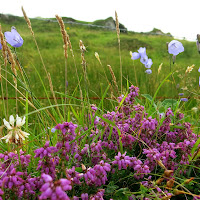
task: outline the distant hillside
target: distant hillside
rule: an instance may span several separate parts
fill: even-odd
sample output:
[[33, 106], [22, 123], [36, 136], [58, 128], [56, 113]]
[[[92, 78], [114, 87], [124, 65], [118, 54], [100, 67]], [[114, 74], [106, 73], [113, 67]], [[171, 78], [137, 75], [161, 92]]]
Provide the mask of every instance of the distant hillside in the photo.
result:
[[[79, 41], [82, 40], [86, 48], [85, 57], [87, 65], [87, 70], [88, 78], [92, 87], [91, 92], [94, 91], [99, 95], [107, 86], [103, 69], [93, 54], [98, 51], [103, 66], [110, 81], [113, 80], [107, 65], [111, 65], [119, 84], [120, 80], [119, 65], [120, 61], [119, 56], [119, 49], [116, 31], [114, 30], [115, 22], [111, 17], [104, 20], [97, 20], [93, 22], [85, 22], [76, 20], [71, 18], [63, 17], [63, 19], [66, 23], [65, 25], [71, 41], [79, 75], [82, 76], [83, 72], [82, 73], [81, 59], [79, 47]], [[174, 38], [157, 29], [155, 29], [148, 33], [140, 33], [128, 31], [120, 34], [120, 42], [124, 81], [124, 87], [126, 87], [126, 79], [135, 84], [136, 84], [135, 76], [137, 79], [137, 83], [143, 93], [145, 93], [146, 84], [149, 84], [150, 94], [155, 94], [154, 90], [170, 71], [169, 56], [166, 47], [166, 42], [169, 42]], [[30, 19], [35, 36], [46, 66], [48, 71], [52, 74], [52, 79], [55, 91], [63, 91], [65, 83], [64, 79], [65, 61], [63, 54], [63, 43], [59, 25], [55, 18], [49, 19], [36, 18]], [[18, 17], [10, 15], [4, 15], [0, 14], [0, 21], [3, 32], [10, 31], [11, 27], [15, 26], [18, 31], [24, 39], [24, 43], [22, 47], [17, 49], [18, 56], [26, 72], [31, 78], [31, 82], [36, 94], [41, 96], [41, 84], [35, 69], [45, 78], [46, 77], [40, 59], [38, 52], [31, 34], [23, 17]], [[195, 42], [191, 42], [184, 40], [180, 41], [184, 44], [185, 51], [177, 56], [176, 63], [172, 68], [177, 70], [179, 74], [184, 74], [187, 67], [195, 64], [195, 68], [190, 75], [196, 80], [191, 80], [191, 83], [198, 85], [198, 75], [195, 70], [200, 66], [200, 61]], [[144, 75], [145, 67], [138, 60], [132, 61], [130, 55], [130, 51], [135, 52], [141, 47], [146, 47], [148, 56], [153, 60], [152, 71], [154, 72], [148, 77], [150, 82], [144, 81]], [[69, 77], [69, 90], [74, 90], [77, 85], [76, 73], [73, 59], [69, 50], [69, 57], [67, 62]], [[157, 95], [170, 96], [170, 91], [163, 87], [162, 94]], [[184, 80], [182, 76], [175, 78], [176, 82], [181, 85]], [[163, 62], [162, 72], [158, 76], [157, 72], [158, 66]], [[127, 29], [121, 23], [120, 25], [121, 29]], [[133, 66], [135, 66], [136, 72], [136, 77], [135, 75]], [[166, 88], [171, 86], [166, 84]]]
[[[68, 17], [62, 17], [62, 18], [65, 23], [81, 25], [85, 25], [94, 27], [105, 28], [109, 29], [114, 30], [116, 29], [116, 25], [115, 20], [111, 17], [105, 18], [107, 19], [96, 20], [93, 22], [87, 22], [78, 20]], [[10, 15], [0, 14], [0, 22], [9, 23], [19, 23], [25, 20], [21, 17]], [[155, 28], [151, 31], [146, 33], [147, 34], [160, 35], [173, 36], [169, 33], [164, 33], [160, 30], [156, 28]], [[41, 20], [49, 22], [56, 22], [58, 21], [54, 18], [44, 18], [38, 17], [32, 20]], [[123, 24], [119, 23], [119, 27], [122, 33], [123, 32], [127, 32], [128, 30]], [[144, 33], [145, 33], [145, 32], [141, 32]], [[133, 30], [132, 32], [134, 32]]]

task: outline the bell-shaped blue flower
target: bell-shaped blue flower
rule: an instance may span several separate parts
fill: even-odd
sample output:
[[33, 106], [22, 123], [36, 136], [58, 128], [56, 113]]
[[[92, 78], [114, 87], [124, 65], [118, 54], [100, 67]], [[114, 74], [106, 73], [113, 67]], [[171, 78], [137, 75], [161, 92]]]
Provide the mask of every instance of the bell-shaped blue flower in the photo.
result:
[[146, 56], [146, 48], [144, 47], [140, 47], [138, 51], [140, 55], [140, 57], [142, 57]]
[[147, 69], [145, 72], [145, 73], [150, 74], [152, 73], [152, 70], [151, 69]]
[[17, 31], [15, 27], [12, 27], [11, 30], [11, 32], [6, 32], [4, 33], [7, 43], [9, 43], [11, 46], [16, 47], [21, 47], [23, 44], [23, 40], [19, 33]]
[[131, 59], [135, 60], [139, 58], [140, 58], [140, 54], [136, 52], [133, 52], [132, 55]]
[[146, 68], [151, 68], [152, 64], [153, 64], [152, 59], [148, 59], [147, 63], [145, 65]]
[[141, 57], [140, 62], [145, 65], [147, 64], [148, 60], [148, 56], [146, 55], [142, 56]]
[[2, 45], [0, 40], [0, 51], [2, 49]]
[[181, 98], [180, 100], [184, 102], [187, 102], [188, 100], [188, 98]]
[[182, 43], [176, 40], [172, 40], [168, 45], [168, 50], [169, 54], [173, 54], [173, 56], [175, 56], [184, 51], [184, 47], [183, 47]]

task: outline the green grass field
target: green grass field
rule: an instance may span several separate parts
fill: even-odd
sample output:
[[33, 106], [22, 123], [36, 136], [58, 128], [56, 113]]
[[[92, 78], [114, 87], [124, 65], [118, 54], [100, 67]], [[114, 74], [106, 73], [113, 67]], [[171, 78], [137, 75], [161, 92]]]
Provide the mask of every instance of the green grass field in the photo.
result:
[[[67, 61], [64, 56], [63, 42], [59, 24], [37, 19], [31, 19], [32, 26], [37, 43], [34, 40], [24, 18], [11, 16], [7, 17], [0, 15], [0, 21], [2, 32], [9, 31], [14, 25], [24, 40], [22, 47], [15, 49], [11, 47], [12, 53], [6, 48], [8, 56], [0, 55], [1, 77], [0, 122], [0, 199], [54, 199], [75, 199], [96, 199], [115, 200], [149, 199], [196, 199], [200, 192], [199, 175], [200, 166], [199, 161], [200, 151], [199, 126], [199, 74], [200, 58], [195, 42], [181, 41], [185, 49], [182, 53], [178, 55], [174, 64], [170, 61], [172, 56], [168, 54], [166, 43], [174, 39], [173, 37], [130, 32], [120, 34], [120, 45], [119, 45], [116, 31], [82, 25], [65, 24], [73, 47], [74, 60], [69, 49]], [[141, 47], [146, 47], [148, 57], [153, 60], [152, 74], [146, 74], [144, 65], [138, 60], [131, 60], [130, 51], [135, 52]], [[13, 66], [14, 60], [20, 62], [16, 65], [17, 73], [17, 84], [13, 82]], [[81, 53], [85, 52], [87, 79], [83, 70]], [[181, 102], [179, 93], [184, 93], [184, 97], [190, 98], [188, 102]], [[81, 39], [87, 50], [81, 52], [79, 45]], [[194, 69], [190, 73], [186, 73], [187, 67], [194, 65]], [[121, 89], [120, 58], [122, 62], [122, 91]], [[95, 24], [102, 25], [104, 20], [96, 20]], [[81, 96], [78, 80], [80, 80], [83, 98]], [[4, 66], [4, 58], [8, 58], [8, 65]], [[98, 52], [101, 62], [94, 56]], [[112, 67], [114, 74], [110, 72], [108, 64]], [[75, 183], [75, 177], [82, 181]], [[162, 63], [162, 68], [159, 74], [158, 69]], [[66, 87], [66, 68], [68, 86]], [[114, 73], [116, 78], [118, 89], [115, 82]], [[88, 22], [76, 21], [84, 24]], [[16, 56], [12, 61], [12, 55]], [[47, 70], [46, 74], [44, 64]]]
[[[170, 57], [167, 51], [167, 47], [166, 42], [170, 42], [173, 38], [168, 36], [154, 35], [150, 35], [142, 33], [127, 32], [120, 34], [120, 45], [122, 62], [123, 82], [123, 90], [125, 91], [127, 87], [127, 81], [129, 81], [129, 85], [133, 84], [139, 87], [141, 94], [145, 94], [154, 95], [158, 87], [163, 80], [170, 72]], [[78, 41], [82, 40], [87, 50], [85, 53], [85, 58], [87, 65], [87, 74], [89, 82], [88, 87], [88, 92], [90, 97], [101, 97], [108, 85], [104, 72], [104, 69], [110, 83], [114, 86], [112, 77], [107, 65], [111, 65], [116, 77], [119, 88], [120, 86], [120, 63], [119, 48], [116, 31], [93, 27], [89, 27], [81, 25], [65, 24], [67, 32], [71, 41], [79, 77], [81, 81], [81, 85], [84, 89], [84, 80], [83, 71], [81, 63], [81, 54]], [[59, 93], [64, 93], [65, 87], [65, 62], [62, 37], [60, 30], [59, 24], [52, 22], [35, 19], [31, 19], [32, 27], [47, 70], [51, 75], [54, 91], [58, 92], [55, 96], [60, 97]], [[52, 95], [49, 88], [49, 83], [32, 36], [24, 18], [20, 17], [11, 16], [7, 18], [1, 16], [0, 21], [3, 32], [10, 31], [11, 26], [15, 26], [24, 40], [23, 46], [16, 49], [18, 58], [26, 73], [30, 84], [30, 90], [37, 97], [46, 97], [44, 86], [51, 97]], [[185, 51], [177, 56], [175, 64], [171, 66], [171, 70], [174, 71], [173, 80], [170, 78], [165, 81], [157, 95], [163, 99], [178, 98], [178, 93], [185, 92], [185, 97], [191, 97], [195, 96], [191, 92], [198, 92], [199, 86], [198, 82], [199, 78], [198, 69], [200, 65], [200, 55], [198, 54], [195, 42], [191, 42], [182, 40]], [[80, 97], [77, 77], [75, 71], [75, 66], [70, 51], [68, 51], [67, 68], [68, 73], [67, 77], [68, 83], [68, 94], [76, 97]], [[145, 73], [145, 66], [138, 60], [133, 61], [130, 55], [130, 51], [135, 52], [141, 47], [146, 47], [148, 56], [153, 60], [152, 69], [153, 73], [149, 75]], [[13, 87], [8, 84], [8, 97], [15, 97], [15, 91]], [[185, 76], [185, 69], [193, 64], [195, 65], [193, 71]], [[196, 99], [191, 101], [188, 108], [190, 109], [197, 104]], [[101, 66], [95, 56], [95, 51], [99, 54], [102, 64]], [[14, 107], [15, 101], [12, 99], [8, 103]], [[163, 62], [161, 71], [158, 75], [158, 67]], [[25, 87], [18, 81], [19, 89]], [[41, 105], [46, 105], [46, 100], [41, 100]], [[188, 92], [180, 89], [187, 86]], [[12, 75], [10, 74], [7, 79], [12, 80]], [[5, 76], [4, 66], [2, 72]], [[5, 81], [3, 81], [3, 87], [5, 87]], [[114, 95], [118, 94], [114, 90]], [[41, 80], [45, 83], [43, 86]], [[11, 72], [10, 68], [7, 70]]]
[[[135, 67], [138, 86], [139, 86], [142, 93], [147, 93], [154, 94], [159, 84], [170, 71], [169, 55], [167, 54], [166, 42], [170, 42], [173, 38], [165, 36], [157, 36], [128, 32], [120, 34], [123, 75], [123, 86], [126, 87], [126, 78], [136, 86], [136, 81], [134, 71]], [[78, 25], [66, 24], [66, 28], [72, 44], [79, 75], [80, 79], [83, 73], [81, 63], [79, 44], [79, 40], [82, 40], [87, 50], [85, 57], [87, 64], [87, 72], [90, 84], [90, 96], [97, 96], [91, 92], [94, 91], [100, 96], [101, 86], [104, 90], [107, 84], [102, 68], [93, 53], [98, 52], [103, 66], [110, 81], [113, 82], [107, 66], [111, 64], [119, 85], [120, 81], [120, 75], [119, 70], [120, 66], [117, 36], [115, 31]], [[48, 72], [52, 75], [52, 79], [55, 91], [64, 91], [65, 83], [63, 74], [65, 69], [65, 59], [63, 55], [63, 47], [62, 37], [60, 31], [59, 24], [35, 19], [31, 19], [32, 27]], [[9, 20], [1, 19], [1, 23], [3, 32], [10, 31], [11, 26], [15, 26], [23, 38], [24, 42], [23, 46], [17, 49], [18, 57], [28, 76], [33, 90], [37, 96], [45, 96], [41, 91], [41, 84], [35, 71], [35, 67], [47, 83], [43, 68], [35, 45], [29, 30], [24, 19], [18, 17], [14, 17]], [[180, 88], [185, 86], [184, 77], [187, 66], [195, 65], [195, 68], [187, 78], [186, 83], [189, 89], [198, 88], [198, 75], [197, 70], [200, 65], [200, 61], [195, 42], [181, 41], [185, 49], [183, 53], [177, 56], [176, 63], [172, 66], [172, 70], [177, 70], [174, 76], [176, 84], [180, 84]], [[146, 47], [148, 56], [153, 60], [152, 69], [153, 73], [147, 76], [144, 72], [146, 68], [137, 60], [131, 60], [129, 52], [137, 51], [141, 47]], [[75, 75], [74, 63], [69, 51], [69, 57], [67, 62], [69, 89], [71, 93], [77, 85], [77, 79]], [[171, 90], [167, 90], [171, 84], [169, 79], [164, 85], [158, 96], [166, 97], [177, 96], [174, 81], [173, 84], [173, 95]], [[161, 63], [163, 63], [162, 69], [159, 75], [157, 71]]]

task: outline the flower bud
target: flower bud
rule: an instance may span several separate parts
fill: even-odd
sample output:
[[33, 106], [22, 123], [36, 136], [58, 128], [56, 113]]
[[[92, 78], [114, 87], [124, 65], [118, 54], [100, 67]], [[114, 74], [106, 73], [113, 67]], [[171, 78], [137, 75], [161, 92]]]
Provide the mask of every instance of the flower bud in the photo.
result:
[[156, 180], [156, 185], [160, 185], [164, 179], [165, 178], [158, 178], [160, 179]]
[[162, 198], [161, 200], [168, 200], [173, 196], [171, 195], [163, 197]]
[[166, 177], [170, 177], [171, 175], [174, 171], [172, 170], [165, 170], [164, 175]]
[[173, 177], [172, 180], [171, 178], [168, 182], [167, 180], [166, 186], [169, 188], [172, 188], [174, 185], [174, 181], [175, 181]]
[[185, 191], [175, 189], [174, 191], [174, 195], [186, 194], [185, 193]]
[[81, 164], [82, 170], [85, 171], [86, 171], [86, 168], [84, 164]]
[[188, 184], [195, 178], [193, 177], [189, 178], [191, 179], [186, 179], [184, 182], [184, 184]]

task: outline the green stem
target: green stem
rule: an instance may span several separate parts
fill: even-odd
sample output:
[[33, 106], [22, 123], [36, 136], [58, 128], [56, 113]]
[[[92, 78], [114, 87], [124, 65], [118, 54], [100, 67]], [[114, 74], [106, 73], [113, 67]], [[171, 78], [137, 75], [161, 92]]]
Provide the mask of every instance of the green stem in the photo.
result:
[[164, 83], [170, 76], [172, 73], [171, 71], [161, 83], [155, 93], [153, 98], [151, 102], [151, 104], [149, 108], [149, 112], [150, 111], [153, 105], [155, 99], [157, 95], [157, 94], [161, 87]]

